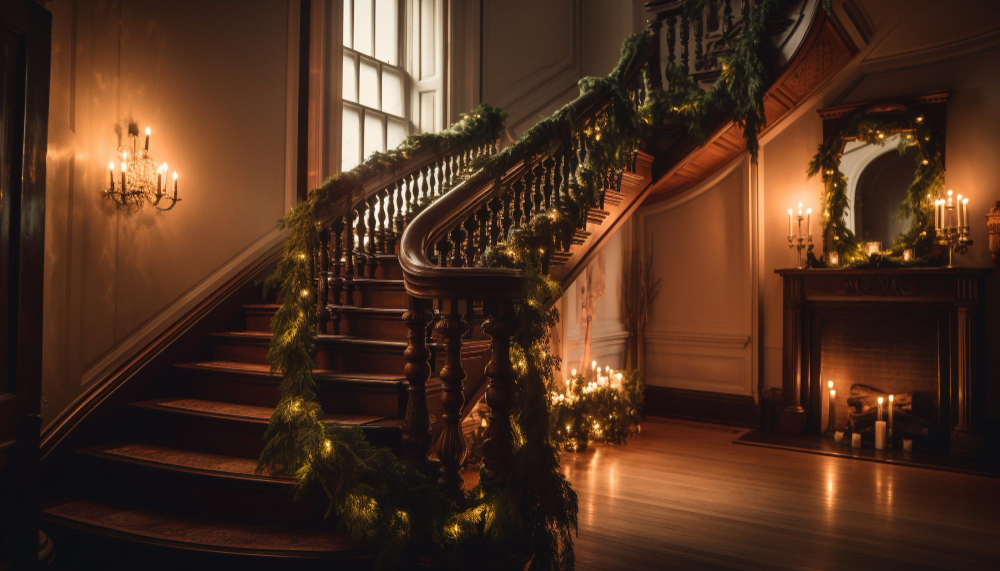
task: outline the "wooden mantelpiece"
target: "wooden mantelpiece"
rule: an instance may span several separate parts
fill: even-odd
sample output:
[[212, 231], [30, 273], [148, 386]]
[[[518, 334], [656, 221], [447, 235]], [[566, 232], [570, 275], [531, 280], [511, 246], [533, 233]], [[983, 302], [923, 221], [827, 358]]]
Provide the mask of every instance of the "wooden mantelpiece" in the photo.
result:
[[869, 311], [903, 316], [922, 310], [940, 317], [938, 330], [940, 351], [939, 398], [941, 405], [941, 421], [950, 431], [951, 451], [956, 456], [976, 456], [982, 449], [983, 443], [980, 408], [985, 401], [987, 374], [985, 364], [985, 279], [991, 270], [979, 268], [907, 268], [903, 269], [789, 269], [775, 270], [783, 278], [783, 406], [780, 418], [780, 430], [787, 433], [818, 432], [823, 387], [820, 378], [820, 342], [817, 326], [821, 315], [839, 311]]

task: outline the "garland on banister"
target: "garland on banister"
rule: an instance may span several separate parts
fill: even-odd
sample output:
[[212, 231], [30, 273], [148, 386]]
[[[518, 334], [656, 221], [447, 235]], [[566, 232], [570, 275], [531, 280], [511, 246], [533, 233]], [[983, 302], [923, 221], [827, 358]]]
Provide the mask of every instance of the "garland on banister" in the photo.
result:
[[[824, 236], [830, 240], [829, 246], [839, 254], [839, 266], [868, 267], [893, 267], [927, 265], [934, 248], [933, 223], [933, 201], [943, 188], [945, 171], [943, 161], [944, 133], [927, 125], [920, 111], [912, 110], [891, 115], [870, 115], [861, 109], [853, 115], [827, 140], [820, 145], [817, 153], [811, 161], [807, 172], [810, 177], [820, 173], [824, 186]], [[848, 139], [883, 147], [890, 136], [899, 133], [898, 151], [902, 154], [912, 148], [917, 148], [914, 177], [898, 210], [899, 219], [913, 218], [910, 229], [897, 237], [888, 251], [870, 256], [866, 253], [864, 245], [846, 225], [843, 218], [849, 206], [847, 177], [840, 171], [840, 162], [845, 143]], [[903, 262], [902, 251], [908, 248], [914, 249], [913, 260]], [[810, 257], [810, 265], [820, 267], [828, 265], [828, 261]]]
[[558, 382], [551, 386], [549, 397], [552, 409], [549, 432], [559, 449], [576, 452], [586, 450], [591, 442], [622, 444], [639, 431], [639, 424], [643, 418], [644, 386], [639, 371], [618, 371], [607, 368], [592, 370], [588, 377], [573, 370], [562, 386]]
[[258, 471], [295, 474], [299, 480], [298, 497], [317, 489], [329, 500], [328, 515], [334, 515], [355, 540], [379, 547], [379, 566], [390, 566], [413, 538], [430, 539], [454, 508], [426, 478], [401, 462], [390, 450], [370, 445], [359, 428], [324, 424], [312, 371], [314, 367], [316, 302], [312, 261], [319, 248], [323, 223], [346, 214], [366, 179], [396, 172], [412, 154], [423, 151], [448, 151], [493, 144], [503, 131], [506, 114], [483, 103], [446, 131], [411, 136], [392, 151], [374, 154], [355, 169], [332, 176], [278, 222], [279, 228], [287, 231], [277, 269], [265, 282], [265, 291], [281, 290], [281, 303], [271, 323], [273, 333], [267, 358], [273, 372], [282, 375], [280, 398], [265, 435], [267, 443], [259, 459]]

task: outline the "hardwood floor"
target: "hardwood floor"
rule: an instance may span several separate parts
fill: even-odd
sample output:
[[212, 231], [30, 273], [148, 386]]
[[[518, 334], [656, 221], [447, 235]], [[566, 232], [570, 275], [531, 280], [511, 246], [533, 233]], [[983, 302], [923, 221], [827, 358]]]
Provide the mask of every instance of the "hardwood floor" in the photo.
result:
[[580, 496], [580, 529], [576, 544], [577, 570], [603, 569], [1000, 569], [1000, 479], [731, 444], [744, 429], [651, 418], [642, 425], [642, 432], [624, 446], [599, 446], [585, 453], [563, 455], [563, 466]]

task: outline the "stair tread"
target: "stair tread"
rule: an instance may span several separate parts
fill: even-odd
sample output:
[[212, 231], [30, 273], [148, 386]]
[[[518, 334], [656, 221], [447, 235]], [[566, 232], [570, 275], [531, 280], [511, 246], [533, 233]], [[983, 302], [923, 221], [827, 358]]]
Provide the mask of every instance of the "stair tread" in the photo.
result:
[[[185, 414], [205, 415], [263, 423], [267, 423], [275, 409], [270, 407], [225, 402], [183, 397], [173, 398], [168, 397], [144, 401], [132, 402], [130, 406], [141, 408], [167, 410]], [[357, 426], [370, 425], [384, 426], [384, 420], [394, 420], [380, 415], [373, 415], [336, 413], [332, 414], [326, 413], [322, 419], [326, 422]]]
[[[272, 374], [269, 364], [228, 361], [206, 361], [202, 362], [181, 363], [173, 365], [178, 368], [222, 372], [227, 372], [274, 378], [277, 382], [281, 380], [280, 375]], [[405, 376], [401, 374], [353, 372], [343, 372], [327, 369], [313, 369], [313, 375], [318, 380], [376, 382], [397, 383], [406, 381]]]
[[181, 547], [194, 548], [210, 547], [236, 553], [291, 555], [318, 557], [336, 555], [357, 555], [362, 550], [352, 542], [347, 534], [328, 527], [294, 527], [219, 521], [159, 510], [120, 505], [87, 499], [75, 499], [42, 509], [44, 519], [55, 523], [64, 522], [84, 526], [98, 533], [117, 536], [124, 535], [131, 538]]
[[[316, 341], [320, 343], [337, 344], [349, 344], [372, 345], [388, 347], [398, 347], [404, 350], [407, 344], [406, 341], [392, 341], [377, 339], [363, 338], [345, 335], [323, 334], [316, 334]], [[264, 340], [270, 339], [273, 334], [269, 331], [233, 331], [229, 332], [218, 332], [209, 334], [214, 338], [232, 338], [237, 339]]]
[[256, 473], [257, 460], [253, 458], [240, 457], [221, 454], [180, 449], [152, 443], [136, 442], [138, 443], [111, 443], [84, 449], [79, 452], [87, 455], [135, 462], [143, 464], [210, 474], [218, 474], [278, 482], [294, 486], [296, 481], [293, 477], [274, 475], [266, 472]]
[[378, 314], [401, 315], [407, 312], [408, 310], [404, 308], [394, 308], [368, 307], [349, 305], [337, 305], [329, 304], [326, 308], [347, 312], [367, 313]]

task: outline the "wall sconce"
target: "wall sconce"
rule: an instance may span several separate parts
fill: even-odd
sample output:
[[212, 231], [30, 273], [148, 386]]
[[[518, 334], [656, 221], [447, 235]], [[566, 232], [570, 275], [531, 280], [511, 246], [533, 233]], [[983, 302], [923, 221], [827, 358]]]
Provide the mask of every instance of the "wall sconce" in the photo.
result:
[[148, 155], [151, 130], [148, 126], [145, 131], [145, 141], [143, 149], [137, 150], [137, 143], [139, 134], [137, 124], [133, 122], [128, 125], [128, 134], [132, 141], [131, 147], [127, 146], [119, 147], [118, 151], [121, 159], [117, 176], [115, 168], [115, 161], [109, 162], [109, 187], [103, 191], [105, 196], [113, 200], [118, 204], [140, 210], [148, 203], [159, 210], [164, 211], [170, 210], [181, 200], [178, 196], [178, 175], [175, 170], [172, 175], [172, 195], [169, 188], [167, 179], [168, 167], [167, 163], [158, 164]]

